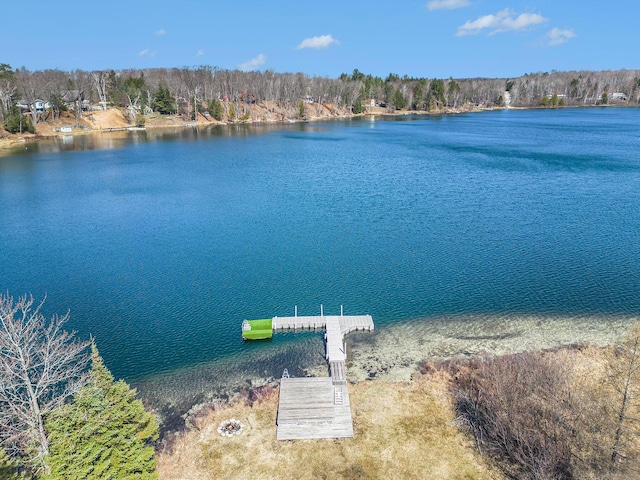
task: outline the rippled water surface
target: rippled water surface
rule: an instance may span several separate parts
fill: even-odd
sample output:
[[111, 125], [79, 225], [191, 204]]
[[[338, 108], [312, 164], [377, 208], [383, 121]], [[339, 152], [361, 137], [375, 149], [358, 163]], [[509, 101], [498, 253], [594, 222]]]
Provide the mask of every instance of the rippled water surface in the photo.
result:
[[259, 361], [266, 352], [280, 351], [282, 364], [295, 363], [296, 344], [320, 350], [310, 362], [322, 363], [320, 334], [278, 334], [271, 342], [243, 343], [239, 337], [242, 319], [291, 315], [295, 304], [301, 314], [327, 313], [372, 314], [377, 328], [402, 324], [410, 325], [466, 315], [478, 319], [499, 316], [634, 316], [640, 311], [640, 113], [639, 109], [603, 109], [489, 112], [455, 116], [382, 118], [251, 128], [222, 127], [208, 131], [168, 133], [152, 139], [143, 131], [99, 141], [89, 137], [74, 140], [76, 146], [45, 144], [23, 154], [0, 158], [0, 287], [14, 295], [31, 291], [37, 299], [47, 294], [46, 313], [71, 311], [71, 327], [84, 337], [93, 335], [114, 375], [136, 382], [217, 362]]

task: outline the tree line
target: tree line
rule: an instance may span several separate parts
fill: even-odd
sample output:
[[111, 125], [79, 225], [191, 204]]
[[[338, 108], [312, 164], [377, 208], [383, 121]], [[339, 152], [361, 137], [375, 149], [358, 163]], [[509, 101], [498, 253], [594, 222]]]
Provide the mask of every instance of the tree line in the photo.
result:
[[[71, 109], [78, 119], [86, 108], [106, 108], [110, 106], [123, 108], [132, 121], [147, 113], [178, 114], [194, 119], [198, 112], [208, 111], [214, 118], [234, 121], [246, 118], [253, 103], [270, 103], [295, 114], [303, 100], [319, 107], [326, 104], [347, 108], [354, 114], [363, 113], [372, 102], [389, 110], [430, 111], [476, 107], [512, 106], [517, 107], [594, 105], [612, 103], [635, 105], [640, 104], [640, 70], [543, 72], [531, 73], [515, 78], [482, 78], [460, 79], [415, 78], [391, 73], [385, 78], [363, 73], [357, 69], [334, 78], [311, 76], [300, 73], [278, 73], [272, 70], [246, 72], [207, 66], [134, 70], [64, 71], [53, 69], [30, 71], [24, 68], [13, 69], [9, 64], [0, 64], [0, 120], [7, 131], [35, 129], [41, 119], [59, 116], [61, 111]], [[38, 99], [48, 106], [45, 110], [37, 104]]]
[[46, 319], [41, 310], [44, 300], [37, 305], [32, 296], [25, 295], [16, 299], [7, 294], [0, 294], [0, 479], [38, 478], [45, 479], [157, 479], [155, 471], [154, 442], [158, 437], [158, 424], [154, 415], [146, 410], [136, 394], [124, 381], [116, 381], [105, 365], [94, 342], [77, 340], [74, 333], [63, 330], [69, 314]]

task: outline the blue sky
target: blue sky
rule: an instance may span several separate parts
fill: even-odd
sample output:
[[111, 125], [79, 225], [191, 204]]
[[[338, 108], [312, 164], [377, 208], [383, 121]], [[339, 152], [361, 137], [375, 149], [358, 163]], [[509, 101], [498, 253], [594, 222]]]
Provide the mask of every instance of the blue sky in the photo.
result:
[[210, 65], [224, 69], [271, 70], [278, 72], [300, 72], [314, 76], [336, 77], [343, 72], [350, 73], [356, 68], [365, 73], [385, 77], [390, 73], [429, 78], [512, 77], [533, 72], [559, 70], [640, 69], [638, 58], [640, 2], [629, 0], [611, 2], [547, 0], [422, 0], [376, 1], [294, 0], [196, 1], [192, 0], [140, 2], [135, 0], [87, 1], [11, 1], [2, 6], [2, 26], [0, 30], [0, 62], [33, 70], [52, 68], [89, 70]]

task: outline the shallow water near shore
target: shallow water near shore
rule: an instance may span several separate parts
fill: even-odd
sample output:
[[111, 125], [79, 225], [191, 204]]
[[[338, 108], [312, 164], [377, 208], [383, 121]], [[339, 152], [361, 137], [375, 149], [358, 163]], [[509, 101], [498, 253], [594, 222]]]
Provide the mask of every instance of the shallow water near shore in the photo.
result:
[[3, 227], [0, 231], [0, 287], [15, 296], [31, 291], [38, 300], [47, 294], [44, 314], [71, 312], [70, 326], [83, 338], [93, 335], [112, 373], [134, 384], [151, 403], [172, 405], [194, 403], [268, 381], [287, 368], [294, 375], [326, 373], [321, 332], [277, 334], [271, 342], [242, 342], [239, 330], [243, 319], [292, 315], [296, 304], [300, 315], [318, 314], [322, 303], [325, 314], [372, 314], [377, 332], [349, 335], [349, 379], [404, 378], [422, 357], [468, 354], [486, 350], [500, 352], [527, 345], [537, 348], [562, 343], [612, 341], [626, 321], [640, 312], [640, 152], [639, 108], [488, 112], [453, 116], [374, 118], [306, 124], [193, 131], [148, 137], [144, 132], [124, 132], [107, 143], [89, 143], [76, 149], [51, 148], [0, 158], [0, 199]]
[[[347, 377], [350, 382], [378, 380], [387, 381], [409, 381], [416, 372], [421, 361], [460, 358], [483, 354], [498, 355], [570, 345], [610, 345], [618, 341], [636, 319], [624, 316], [608, 317], [545, 317], [521, 315], [488, 316], [467, 315], [463, 316], [421, 319], [391, 324], [372, 332], [353, 332], [346, 337], [347, 351]], [[271, 384], [279, 379], [285, 368], [290, 376], [328, 376], [322, 332], [300, 331], [296, 332], [278, 332], [270, 342], [263, 342], [260, 349], [254, 355], [229, 358], [149, 378], [134, 384], [143, 398], [162, 415], [166, 429], [179, 428], [191, 409], [200, 405], [233, 398], [263, 385]], [[295, 343], [279, 343], [279, 337], [296, 336]]]

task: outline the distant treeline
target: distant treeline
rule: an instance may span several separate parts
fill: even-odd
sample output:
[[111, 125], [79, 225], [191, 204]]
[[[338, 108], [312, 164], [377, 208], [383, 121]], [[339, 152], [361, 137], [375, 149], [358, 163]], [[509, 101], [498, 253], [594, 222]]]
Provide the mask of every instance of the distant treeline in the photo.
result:
[[70, 71], [13, 69], [9, 64], [0, 64], [0, 116], [3, 121], [16, 106], [25, 113], [30, 112], [34, 126], [45, 109], [55, 117], [61, 110], [72, 109], [79, 115], [88, 108], [122, 107], [138, 114], [155, 112], [193, 115], [197, 111], [209, 111], [216, 116], [228, 115], [231, 104], [238, 119], [254, 103], [272, 102], [280, 108], [298, 108], [300, 102], [327, 104], [350, 108], [353, 113], [362, 113], [371, 105], [391, 110], [425, 111], [477, 107], [513, 106], [517, 107], [590, 105], [614, 103], [636, 105], [640, 103], [640, 70], [543, 72], [527, 74], [516, 78], [428, 79], [390, 74], [385, 78], [365, 74], [356, 69], [351, 74], [343, 73], [337, 78], [309, 76], [301, 73], [277, 73], [272, 70], [247, 72], [221, 69], [210, 66], [134, 70]]

